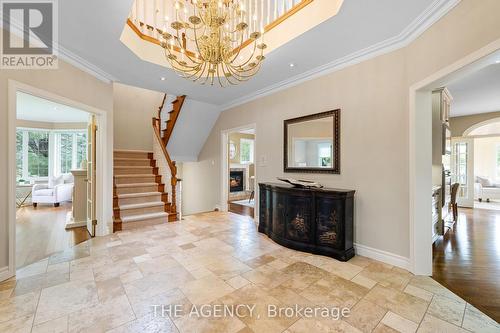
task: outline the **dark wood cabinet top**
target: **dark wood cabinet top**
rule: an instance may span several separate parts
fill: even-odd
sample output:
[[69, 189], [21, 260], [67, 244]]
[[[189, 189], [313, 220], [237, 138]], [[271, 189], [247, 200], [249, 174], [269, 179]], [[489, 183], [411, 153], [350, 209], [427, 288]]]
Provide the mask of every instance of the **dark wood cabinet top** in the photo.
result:
[[348, 197], [354, 196], [355, 190], [344, 189], [324, 188], [307, 188], [295, 187], [291, 185], [284, 183], [280, 183], [267, 182], [263, 183], [259, 183], [260, 186], [265, 186], [273, 188], [293, 192], [291, 191], [300, 192], [307, 192], [328, 193], [340, 195], [339, 194]]

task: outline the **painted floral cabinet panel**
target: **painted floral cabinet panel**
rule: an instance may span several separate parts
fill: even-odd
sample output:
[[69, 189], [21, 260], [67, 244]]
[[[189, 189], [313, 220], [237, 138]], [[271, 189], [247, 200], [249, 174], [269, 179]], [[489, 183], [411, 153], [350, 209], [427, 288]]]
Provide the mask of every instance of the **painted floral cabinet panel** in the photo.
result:
[[331, 247], [339, 249], [343, 248], [342, 239], [343, 241], [342, 232], [342, 225], [339, 221], [343, 221], [343, 203], [341, 200], [325, 197], [318, 196], [316, 199], [317, 228], [316, 237], [316, 241], [318, 245]]
[[286, 239], [304, 242], [309, 242], [313, 239], [311, 222], [312, 218], [311, 214], [312, 200], [311, 196], [304, 196], [288, 195], [286, 218]]
[[346, 261], [354, 256], [353, 237], [354, 213], [354, 190], [299, 188], [285, 185], [270, 183], [260, 183], [259, 232], [266, 234], [277, 243], [290, 248], [302, 251], [330, 256], [339, 260]]

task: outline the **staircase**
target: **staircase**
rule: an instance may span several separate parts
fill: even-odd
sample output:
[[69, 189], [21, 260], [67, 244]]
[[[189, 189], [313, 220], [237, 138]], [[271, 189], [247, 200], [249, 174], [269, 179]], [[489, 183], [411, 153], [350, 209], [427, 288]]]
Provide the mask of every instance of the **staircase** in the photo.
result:
[[152, 152], [115, 150], [114, 155], [114, 231], [126, 230], [153, 224], [158, 224], [176, 220], [177, 215], [168, 199], [168, 195], [165, 191], [165, 187], [160, 176]]
[[[179, 96], [171, 102], [172, 106], [172, 110], [168, 112], [168, 118], [165, 123], [166, 125], [162, 131], [162, 139], [165, 146], [167, 146], [171, 136], [173, 132], [174, 127], [176, 123], [186, 97], [184, 94], [183, 96]], [[162, 119], [160, 114], [159, 118]], [[159, 112], [161, 113], [161, 108]], [[164, 101], [165, 103], [165, 98]]]

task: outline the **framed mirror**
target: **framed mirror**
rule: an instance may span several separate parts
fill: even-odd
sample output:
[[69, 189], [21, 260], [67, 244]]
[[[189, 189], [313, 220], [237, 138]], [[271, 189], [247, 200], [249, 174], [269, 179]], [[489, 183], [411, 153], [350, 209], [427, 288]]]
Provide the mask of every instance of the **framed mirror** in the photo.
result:
[[284, 172], [305, 173], [327, 173], [340, 174], [340, 109], [286, 120], [284, 122]]

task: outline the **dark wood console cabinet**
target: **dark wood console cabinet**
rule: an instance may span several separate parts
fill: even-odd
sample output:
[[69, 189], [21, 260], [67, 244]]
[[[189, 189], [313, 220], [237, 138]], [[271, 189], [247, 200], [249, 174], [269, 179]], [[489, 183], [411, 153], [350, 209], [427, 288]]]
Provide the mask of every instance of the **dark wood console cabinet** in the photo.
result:
[[355, 191], [351, 190], [319, 189], [310, 189], [296, 188], [291, 186], [271, 183], [259, 183], [259, 232], [264, 233], [280, 245], [297, 250], [328, 256], [345, 262], [354, 256], [353, 239], [353, 204]]

